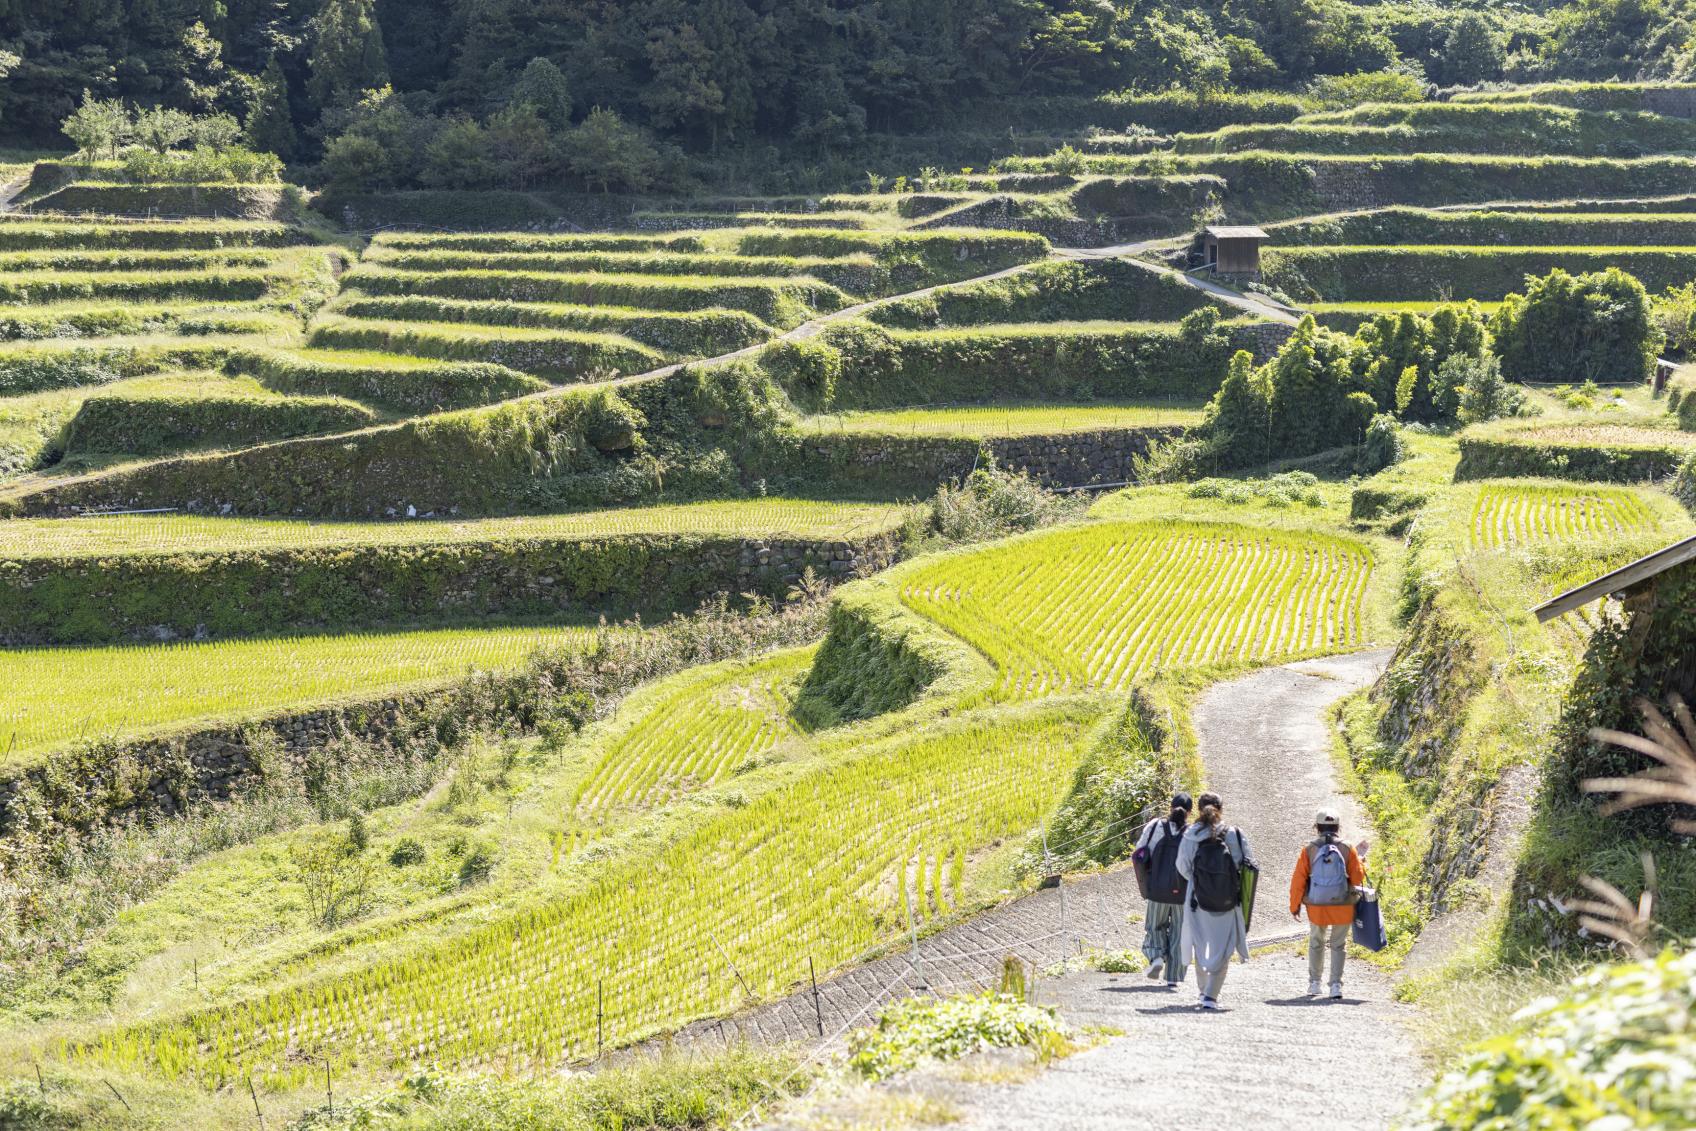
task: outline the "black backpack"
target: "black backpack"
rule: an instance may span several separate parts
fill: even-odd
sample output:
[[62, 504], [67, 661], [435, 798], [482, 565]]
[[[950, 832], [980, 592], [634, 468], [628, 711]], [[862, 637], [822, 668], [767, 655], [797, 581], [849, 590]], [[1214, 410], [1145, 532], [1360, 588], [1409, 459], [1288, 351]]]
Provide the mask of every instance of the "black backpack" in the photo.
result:
[[1188, 884], [1177, 868], [1177, 860], [1183, 835], [1182, 831], [1174, 833], [1169, 821], [1162, 821], [1150, 852], [1147, 867], [1148, 876], [1147, 901], [1164, 904], [1181, 905], [1184, 901]]
[[1229, 912], [1239, 906], [1242, 897], [1240, 869], [1236, 860], [1229, 850], [1222, 832], [1203, 839], [1198, 843], [1193, 865], [1193, 883], [1191, 889], [1191, 907], [1215, 913]]

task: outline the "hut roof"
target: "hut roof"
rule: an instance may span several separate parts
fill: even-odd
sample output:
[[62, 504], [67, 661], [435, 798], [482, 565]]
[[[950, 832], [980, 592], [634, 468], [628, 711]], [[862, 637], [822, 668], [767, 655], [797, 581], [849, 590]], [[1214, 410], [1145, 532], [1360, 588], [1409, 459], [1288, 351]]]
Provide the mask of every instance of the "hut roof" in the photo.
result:
[[1674, 567], [1696, 559], [1696, 534], [1559, 595], [1533, 609], [1540, 622], [1545, 622], [1599, 598], [1627, 591]]
[[1259, 227], [1244, 225], [1240, 226], [1207, 226], [1204, 230], [1206, 234], [1218, 239], [1255, 239], [1264, 240], [1269, 238], [1266, 232]]

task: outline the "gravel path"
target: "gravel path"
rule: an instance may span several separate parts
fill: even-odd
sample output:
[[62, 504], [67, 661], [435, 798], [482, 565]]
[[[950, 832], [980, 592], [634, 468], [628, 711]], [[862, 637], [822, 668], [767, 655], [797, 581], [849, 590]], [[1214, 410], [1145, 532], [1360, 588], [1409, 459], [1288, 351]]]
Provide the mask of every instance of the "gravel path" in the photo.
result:
[[[1424, 1076], [1386, 979], [1364, 963], [1351, 963], [1343, 1002], [1305, 999], [1305, 954], [1287, 945], [1259, 950], [1252, 962], [1233, 966], [1217, 1015], [1196, 1010], [1192, 985], [1170, 992], [1135, 975], [1078, 974], [1040, 983], [1039, 995], [1074, 1023], [1112, 1026], [1126, 1034], [1090, 1051], [1059, 1062], [1026, 1084], [980, 1086], [948, 1097], [964, 1111], [958, 1127], [977, 1131], [1048, 1128], [1082, 1131], [1162, 1126], [1178, 1122], [1204, 1102], [1207, 1121], [1259, 1131], [1385, 1128]], [[1282, 904], [1299, 846], [1310, 837], [1314, 811], [1323, 804], [1339, 809], [1347, 831], [1363, 827], [1356, 805], [1334, 783], [1324, 708], [1371, 681], [1388, 660], [1387, 650], [1265, 669], [1210, 689], [1197, 706], [1195, 721], [1210, 786], [1225, 799], [1227, 818], [1244, 829], [1264, 871], [1253, 936], [1259, 940], [1295, 928]]]

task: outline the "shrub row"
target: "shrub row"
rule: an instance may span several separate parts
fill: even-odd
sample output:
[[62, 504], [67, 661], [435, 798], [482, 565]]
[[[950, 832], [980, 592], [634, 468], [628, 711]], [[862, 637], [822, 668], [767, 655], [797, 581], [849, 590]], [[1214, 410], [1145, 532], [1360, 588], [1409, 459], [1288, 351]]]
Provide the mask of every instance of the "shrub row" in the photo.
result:
[[52, 271], [57, 272], [110, 272], [195, 271], [263, 267], [273, 262], [273, 256], [263, 248], [239, 249], [104, 250], [58, 249], [0, 252], [0, 272]]
[[1618, 215], [1577, 212], [1485, 211], [1471, 212], [1439, 211], [1411, 208], [1391, 208], [1382, 210], [1280, 224], [1271, 233], [1274, 245], [1393, 244], [1482, 245], [1496, 243], [1519, 245], [1569, 246], [1586, 244], [1640, 246], [1696, 246], [1696, 214], [1660, 215], [1645, 213]]
[[341, 358], [297, 351], [244, 349], [232, 351], [224, 363], [227, 372], [251, 376], [275, 391], [292, 394], [339, 396], [407, 413], [429, 412], [486, 405], [548, 388], [545, 381], [503, 366], [481, 362], [433, 363], [352, 355]]
[[1696, 101], [1696, 84], [1680, 83], [1646, 83], [1592, 82], [1539, 84], [1494, 91], [1463, 91], [1452, 95], [1453, 102], [1506, 104], [1523, 103], [1564, 106], [1593, 111], [1645, 111], [1668, 113], [1681, 104], [1688, 106]]
[[159, 250], [294, 246], [312, 242], [311, 238], [299, 229], [276, 223], [231, 222], [227, 223], [175, 222], [54, 222], [32, 219], [0, 224], [0, 250], [11, 251], [56, 248]]
[[279, 439], [330, 432], [343, 432], [369, 425], [377, 418], [369, 408], [341, 398], [261, 396], [187, 384], [180, 390], [132, 395], [119, 390], [96, 394], [85, 399], [66, 431], [65, 448], [68, 453], [119, 453], [152, 457], [195, 448], [244, 447]]
[[863, 566], [884, 564], [894, 553], [894, 535], [886, 532], [852, 541], [793, 540], [782, 570], [756, 571], [754, 563], [767, 542], [732, 535], [688, 534], [512, 539], [506, 540], [15, 560], [0, 562], [0, 639], [13, 643], [101, 643], [148, 635], [163, 627], [178, 635], [250, 635], [284, 631], [372, 627], [431, 618], [555, 616], [562, 614], [653, 617], [694, 610], [713, 593], [735, 594], [754, 587], [775, 593], [785, 571], [812, 566], [823, 576], [846, 550]]
[[99, 213], [122, 216], [153, 215], [172, 217], [205, 217], [256, 220], [290, 220], [297, 210], [297, 191], [272, 185], [199, 185], [177, 184], [130, 185], [100, 182], [75, 182], [30, 202], [27, 210], [32, 213], [54, 212]]
[[1169, 273], [1153, 271], [1130, 261], [1117, 260], [1044, 262], [1005, 278], [939, 290], [922, 297], [895, 301], [872, 308], [866, 316], [880, 325], [908, 329], [1005, 323], [1113, 320], [1159, 321], [1174, 320], [1209, 303], [1204, 293], [1173, 278]]
[[381, 351], [447, 360], [486, 362], [560, 381], [596, 380], [652, 370], [665, 362], [663, 354], [621, 336], [568, 330], [404, 322], [381, 322], [332, 316], [317, 323], [310, 333], [310, 345], [325, 348]]
[[1265, 252], [1262, 263], [1265, 281], [1300, 300], [1324, 300], [1333, 302], [1497, 298], [1523, 288], [1527, 276], [1545, 275], [1557, 267], [1576, 274], [1618, 267], [1639, 279], [1651, 291], [1696, 280], [1696, 249], [1504, 247], [1492, 248], [1425, 246], [1349, 247], [1293, 247]]
[[620, 308], [510, 302], [498, 300], [459, 300], [417, 296], [365, 296], [354, 292], [337, 305], [337, 312], [353, 317], [392, 321], [459, 322], [493, 326], [523, 326], [613, 332], [676, 356], [718, 356], [771, 338], [773, 329], [745, 311], [711, 310], [681, 312], [641, 311]]
[[1008, 128], [1030, 131], [1047, 129], [1072, 133], [1092, 126], [1121, 131], [1137, 124], [1161, 133], [1213, 129], [1236, 122], [1288, 121], [1312, 109], [1311, 103], [1301, 95], [1272, 92], [1232, 92], [1177, 90], [1140, 94], [1127, 92], [1098, 95], [1054, 95], [991, 100], [972, 107], [972, 120], [982, 129], [994, 128], [1004, 135]]
[[727, 308], [747, 311], [773, 325], [792, 328], [821, 311], [833, 311], [849, 304], [847, 297], [834, 286], [809, 279], [745, 279], [727, 280], [610, 275], [534, 275], [515, 272], [472, 271], [429, 274], [402, 272], [362, 264], [343, 275], [344, 287], [378, 295], [427, 295], [460, 299], [571, 303], [618, 306], [676, 311]]
[[157, 300], [174, 298], [219, 301], [254, 301], [264, 297], [278, 276], [269, 272], [250, 270], [194, 271], [179, 272], [103, 273], [16, 273], [0, 276], [0, 302], [24, 304], [85, 300]]
[[1047, 240], [1030, 233], [940, 229], [896, 234], [815, 229], [811, 230], [751, 232], [738, 241], [738, 254], [750, 256], [834, 257], [871, 253], [881, 263], [911, 268], [918, 265], [940, 277], [981, 274], [994, 269], [1043, 258], [1049, 251]]
[[134, 335], [165, 334], [194, 337], [233, 334], [266, 334], [291, 335], [298, 332], [299, 322], [293, 315], [257, 308], [120, 304], [107, 307], [58, 308], [51, 306], [14, 308], [0, 313], [0, 341], [30, 341]]
[[1637, 156], [1654, 153], [1688, 152], [1696, 148], [1696, 122], [1649, 113], [1595, 112], [1555, 106], [1436, 102], [1407, 104], [1372, 104], [1305, 118], [1298, 124], [1362, 126], [1413, 130], [1431, 140], [1426, 152], [1447, 148], [1503, 154], [1594, 156]]
[[816, 407], [867, 408], [1004, 398], [1089, 400], [1211, 396], [1222, 377], [1233, 347], [1231, 333], [1212, 327], [1196, 334], [1170, 325], [992, 327], [987, 329], [922, 332], [891, 331], [863, 322], [831, 325], [821, 336], [821, 347], [837, 352], [840, 376], [829, 389], [821, 389], [805, 367], [795, 370], [790, 382], [791, 396]]
[[227, 342], [214, 340], [159, 342], [136, 345], [95, 344], [66, 346], [57, 343], [22, 346], [0, 351], [0, 397], [78, 386], [99, 385], [176, 368], [206, 368], [218, 365], [229, 346]]
[[1463, 434], [1459, 442], [1461, 458], [1455, 474], [1456, 480], [1529, 476], [1593, 481], [1640, 482], [1668, 477], [1695, 449], [1690, 442], [1679, 443], [1682, 433], [1670, 430], [1663, 442], [1645, 434], [1650, 430], [1638, 430], [1637, 436], [1621, 437], [1606, 429], [1539, 429]]
[[691, 235], [642, 235], [607, 233], [586, 233], [489, 232], [477, 233], [391, 232], [378, 233], [371, 241], [370, 247], [430, 251], [537, 252], [546, 251], [573, 253], [597, 251], [629, 252], [641, 251], [704, 252], [707, 244], [700, 237]]
[[364, 262], [399, 270], [426, 272], [481, 270], [568, 274], [607, 274], [714, 277], [778, 277], [817, 274], [832, 268], [860, 268], [854, 276], [866, 280], [859, 289], [864, 289], [877, 277], [871, 260], [862, 254], [855, 259], [839, 258], [719, 255], [701, 253], [600, 251], [596, 252], [415, 250], [400, 248], [378, 248], [364, 256]]

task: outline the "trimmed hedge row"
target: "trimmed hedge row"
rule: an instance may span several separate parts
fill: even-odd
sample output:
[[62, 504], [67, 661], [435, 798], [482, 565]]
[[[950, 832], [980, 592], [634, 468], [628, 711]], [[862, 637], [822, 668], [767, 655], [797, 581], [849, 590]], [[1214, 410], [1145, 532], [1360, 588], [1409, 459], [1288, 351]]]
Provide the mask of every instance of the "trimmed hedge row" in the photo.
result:
[[1461, 458], [1455, 474], [1456, 480], [1519, 477], [1546, 477], [1587, 481], [1642, 482], [1668, 477], [1696, 450], [1696, 445], [1678, 442], [1680, 432], [1668, 432], [1668, 442], [1612, 439], [1607, 428], [1596, 428], [1587, 437], [1585, 429], [1547, 429], [1462, 435], [1459, 442]]
[[268, 397], [208, 388], [190, 387], [168, 393], [151, 392], [133, 395], [118, 391], [96, 394], [85, 399], [66, 430], [64, 446], [68, 454], [115, 453], [142, 456], [162, 455], [196, 448], [241, 447], [298, 436], [354, 430], [372, 424], [377, 418], [369, 408], [338, 397]]
[[1696, 214], [1659, 215], [1644, 213], [1625, 215], [1519, 211], [1454, 212], [1409, 208], [1391, 208], [1382, 210], [1280, 224], [1271, 232], [1273, 243], [1281, 247], [1362, 244], [1432, 244], [1467, 245], [1504, 244], [1558, 246], [1584, 245], [1645, 246], [1663, 245], [1696, 247]]
[[1340, 125], [1414, 130], [1432, 140], [1426, 152], [1446, 148], [1507, 154], [1635, 157], [1651, 153], [1688, 152], [1696, 148], [1696, 122], [1644, 112], [1596, 112], [1548, 105], [1436, 102], [1405, 104], [1373, 104], [1306, 117], [1298, 125]]
[[648, 371], [664, 364], [665, 355], [620, 336], [559, 329], [540, 329], [450, 324], [446, 326], [409, 322], [378, 322], [332, 316], [317, 323], [310, 332], [309, 345], [321, 348], [380, 351], [446, 360], [485, 362], [560, 381], [596, 380]]
[[1603, 248], [1390, 246], [1386, 247], [1310, 247], [1267, 250], [1262, 257], [1264, 280], [1299, 300], [1345, 302], [1454, 299], [1495, 299], [1524, 288], [1525, 277], [1545, 275], [1557, 267], [1576, 274], [1618, 267], [1636, 277], [1651, 291], [1696, 280], [1696, 249]]
[[378, 295], [427, 295], [459, 299], [567, 303], [685, 311], [728, 308], [746, 311], [772, 325], [789, 328], [808, 320], [817, 312], [832, 311], [850, 304], [846, 295], [829, 284], [805, 278], [712, 280], [658, 277], [593, 275], [534, 275], [515, 272], [471, 271], [431, 274], [392, 271], [381, 267], [360, 265], [343, 274], [343, 287]]
[[0, 273], [48, 271], [71, 273], [180, 271], [264, 267], [273, 263], [273, 256], [264, 248], [230, 249], [103, 250], [62, 249], [0, 251]]
[[1029, 233], [940, 229], [896, 234], [823, 229], [749, 232], [738, 240], [738, 254], [748, 256], [811, 257], [837, 257], [868, 253], [885, 262], [905, 262], [918, 260], [930, 265], [948, 268], [969, 261], [974, 273], [1042, 258], [1049, 252], [1047, 240]]
[[1593, 111], [1646, 111], [1669, 114], [1680, 104], [1688, 106], [1696, 102], [1696, 83], [1646, 83], [1590, 82], [1586, 83], [1549, 83], [1492, 91], [1461, 91], [1452, 96], [1453, 102], [1504, 104], [1529, 103], [1564, 106]]
[[255, 301], [264, 297], [279, 277], [274, 273], [251, 270], [210, 271], [198, 270], [181, 272], [109, 273], [16, 273], [0, 276], [0, 303], [31, 304], [85, 300], [130, 300], [193, 299], [215, 301]]
[[[162, 627], [177, 635], [247, 636], [286, 631], [373, 627], [431, 618], [556, 616], [562, 613], [651, 618], [693, 610], [712, 593], [738, 593], [755, 586], [770, 591], [783, 583], [778, 569], [755, 578], [756, 554], [771, 541], [730, 535], [672, 534], [347, 546], [305, 549], [0, 560], [0, 639], [10, 643], [91, 644], [153, 635]], [[809, 564], [825, 575], [847, 550], [864, 567], [884, 564], [894, 555], [895, 534], [882, 533], [851, 542], [785, 538], [795, 570]]]
[[639, 311], [608, 307], [445, 299], [422, 296], [366, 296], [353, 292], [338, 303], [335, 311], [352, 317], [391, 321], [412, 321], [604, 331], [616, 333], [676, 356], [719, 356], [769, 339], [774, 331], [754, 316], [744, 311], [714, 310], [679, 312]]
[[288, 220], [295, 212], [288, 189], [277, 185], [170, 184], [132, 185], [92, 181], [71, 183], [31, 202], [26, 208], [29, 213], [54, 212], [90, 212], [123, 215], [151, 214], [164, 216], [228, 218], [254, 220]]
[[820, 337], [822, 347], [839, 353], [840, 377], [828, 391], [791, 378], [791, 396], [817, 407], [872, 408], [1004, 398], [1074, 400], [1210, 396], [1217, 388], [1234, 347], [1231, 334], [1221, 328], [1193, 334], [1170, 325], [993, 327], [988, 329], [922, 332], [890, 331], [865, 322], [833, 324]]
[[35, 218], [0, 225], [0, 251], [19, 251], [62, 248], [145, 250], [172, 250], [299, 246], [316, 241], [299, 229], [276, 223], [208, 223], [47, 221]]
[[430, 412], [486, 405], [548, 388], [548, 382], [499, 365], [474, 362], [408, 364], [365, 358], [346, 361], [294, 351], [270, 350], [237, 350], [230, 353], [224, 364], [226, 372], [251, 376], [278, 393], [345, 397], [408, 413]]
[[468, 270], [512, 271], [528, 274], [616, 274], [670, 277], [774, 278], [792, 276], [813, 276], [855, 294], [872, 294], [890, 289], [890, 270], [862, 255], [836, 259], [606, 252], [585, 254], [460, 252], [416, 252], [401, 250], [366, 256], [365, 262], [391, 269], [434, 273]]
[[0, 341], [36, 341], [166, 333], [186, 337], [233, 334], [258, 334], [295, 335], [300, 326], [295, 316], [261, 308], [178, 307], [161, 305], [121, 304], [108, 307], [89, 307], [67, 310], [51, 307], [17, 308], [0, 313]]
[[912, 329], [1004, 323], [1115, 320], [1157, 321], [1174, 320], [1210, 303], [1203, 292], [1178, 282], [1169, 273], [1153, 271], [1129, 261], [1116, 260], [1044, 262], [1007, 278], [943, 289], [919, 298], [901, 300], [874, 307], [866, 313], [869, 320], [893, 328]]
[[382, 232], [373, 237], [370, 247], [432, 251], [536, 252], [547, 251], [569, 252], [659, 250], [677, 252], [705, 252], [707, 243], [699, 237], [690, 235], [656, 235], [505, 232], [478, 234], [403, 232]]
[[230, 346], [227, 341], [188, 341], [134, 345], [89, 344], [67, 347], [58, 343], [23, 346], [0, 351], [0, 397], [80, 386], [108, 384], [118, 380], [162, 372], [173, 368], [200, 369], [218, 366]]

